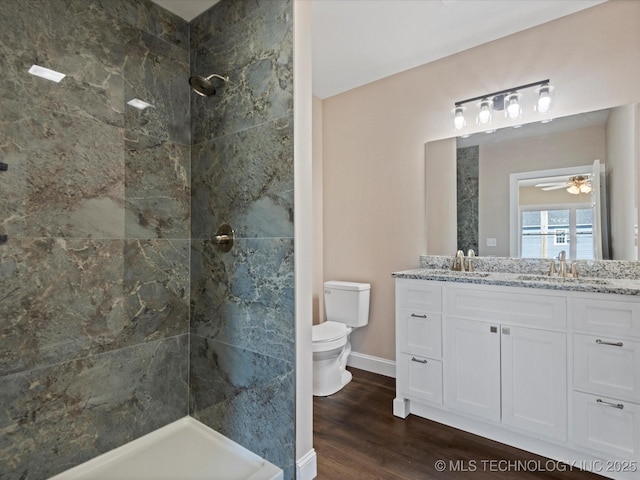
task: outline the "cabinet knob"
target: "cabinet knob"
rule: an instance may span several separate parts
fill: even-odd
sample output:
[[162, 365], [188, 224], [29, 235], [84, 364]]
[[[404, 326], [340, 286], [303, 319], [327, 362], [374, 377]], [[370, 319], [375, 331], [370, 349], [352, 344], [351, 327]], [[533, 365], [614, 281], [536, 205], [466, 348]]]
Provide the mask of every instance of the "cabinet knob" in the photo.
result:
[[497, 331], [498, 331], [496, 326], [490, 326], [490, 332], [493, 333], [497, 333]]

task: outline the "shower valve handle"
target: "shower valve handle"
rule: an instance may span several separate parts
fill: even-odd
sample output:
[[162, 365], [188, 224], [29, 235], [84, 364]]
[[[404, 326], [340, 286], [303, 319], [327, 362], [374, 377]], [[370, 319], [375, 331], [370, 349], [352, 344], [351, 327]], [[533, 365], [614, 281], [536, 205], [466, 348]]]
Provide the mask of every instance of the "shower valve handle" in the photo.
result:
[[8, 164], [4, 163], [5, 162], [0, 162], [0, 171], [7, 171], [8, 169]]
[[227, 224], [223, 224], [217, 231], [213, 238], [218, 247], [222, 252], [226, 252], [230, 251], [234, 244], [235, 238], [235, 233], [231, 227]]

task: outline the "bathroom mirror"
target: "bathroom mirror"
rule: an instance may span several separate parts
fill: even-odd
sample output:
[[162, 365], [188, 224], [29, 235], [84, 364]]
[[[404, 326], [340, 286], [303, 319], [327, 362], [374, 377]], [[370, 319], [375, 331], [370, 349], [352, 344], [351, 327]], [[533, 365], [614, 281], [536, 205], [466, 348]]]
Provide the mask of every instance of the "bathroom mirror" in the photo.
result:
[[[439, 140], [426, 144], [427, 174], [427, 254], [454, 254], [453, 244], [465, 251], [472, 247], [481, 256], [519, 257], [535, 258], [531, 248], [522, 249], [523, 236], [522, 219], [523, 211], [529, 211], [526, 222], [541, 216], [552, 225], [547, 238], [555, 247], [540, 250], [539, 259], [561, 244], [567, 252], [575, 252], [578, 240], [584, 243], [586, 236], [570, 237], [569, 232], [584, 234], [586, 229], [572, 225], [589, 214], [586, 210], [599, 211], [595, 228], [602, 233], [601, 244], [601, 259], [637, 260], [638, 104], [631, 104], [554, 119], [550, 122], [526, 124], [518, 128], [504, 128], [491, 133], [478, 133], [465, 138]], [[568, 196], [569, 182], [580, 177], [591, 184], [593, 173], [588, 173], [596, 159], [602, 166], [602, 196], [600, 206], [594, 203], [595, 196], [588, 191]], [[520, 203], [520, 190], [513, 191], [512, 176], [519, 177], [528, 196]], [[533, 239], [525, 238], [525, 243]]]

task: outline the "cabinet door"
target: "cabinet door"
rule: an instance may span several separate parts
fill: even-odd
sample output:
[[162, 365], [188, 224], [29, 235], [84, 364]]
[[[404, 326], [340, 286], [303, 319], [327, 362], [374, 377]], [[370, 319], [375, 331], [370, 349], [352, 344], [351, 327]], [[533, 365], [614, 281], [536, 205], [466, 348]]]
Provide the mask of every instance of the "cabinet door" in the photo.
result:
[[640, 342], [631, 341], [626, 339], [594, 336], [581, 334], [574, 334], [574, 388], [585, 390], [591, 392], [636, 402], [640, 401]]
[[442, 353], [441, 340], [441, 316], [438, 314], [429, 313], [421, 311], [405, 310], [398, 311], [397, 330], [397, 341], [400, 352], [420, 355], [432, 358], [440, 358]]
[[511, 327], [501, 326], [502, 378], [502, 422], [535, 434], [562, 441], [567, 440], [567, 395], [566, 334], [521, 327]]
[[441, 404], [442, 402], [442, 365], [440, 361], [425, 358], [418, 356], [405, 354], [401, 354], [398, 358], [397, 375], [398, 386], [403, 395], [411, 398], [415, 398]]
[[600, 452], [618, 457], [635, 461], [640, 460], [640, 406], [635, 404], [610, 398], [577, 392], [573, 392], [573, 420], [574, 439], [577, 444]]
[[500, 421], [500, 337], [498, 324], [473, 321], [452, 317], [448, 317], [444, 323], [445, 339], [445, 375], [444, 379], [445, 395], [445, 405], [453, 409], [480, 417], [496, 421]]

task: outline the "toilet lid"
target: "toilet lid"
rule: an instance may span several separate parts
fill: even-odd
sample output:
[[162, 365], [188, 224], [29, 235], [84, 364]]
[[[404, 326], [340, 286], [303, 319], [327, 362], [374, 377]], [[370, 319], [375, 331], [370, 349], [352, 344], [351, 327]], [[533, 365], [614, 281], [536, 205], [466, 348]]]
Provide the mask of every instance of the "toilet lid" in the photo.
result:
[[337, 322], [327, 321], [321, 324], [313, 326], [312, 331], [312, 342], [328, 342], [343, 337], [347, 334], [347, 328], [345, 324]]

